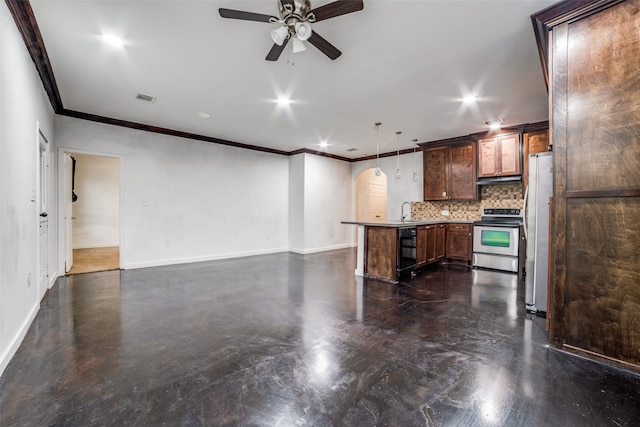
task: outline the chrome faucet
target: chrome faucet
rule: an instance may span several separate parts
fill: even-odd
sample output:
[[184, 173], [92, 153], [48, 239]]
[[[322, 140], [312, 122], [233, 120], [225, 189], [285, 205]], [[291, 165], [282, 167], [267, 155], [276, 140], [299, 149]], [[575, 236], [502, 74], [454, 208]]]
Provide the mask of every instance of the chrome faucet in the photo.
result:
[[404, 223], [407, 216], [408, 215], [404, 215], [404, 207], [407, 203], [410, 207], [410, 212], [408, 213], [411, 213], [411, 203], [409, 202], [404, 202], [401, 207], [401, 221]]

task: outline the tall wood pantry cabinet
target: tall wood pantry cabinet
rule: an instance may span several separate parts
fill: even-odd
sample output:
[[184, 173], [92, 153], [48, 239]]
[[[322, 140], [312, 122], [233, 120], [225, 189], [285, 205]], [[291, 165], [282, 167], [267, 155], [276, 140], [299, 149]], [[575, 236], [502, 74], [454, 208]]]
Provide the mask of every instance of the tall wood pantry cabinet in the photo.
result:
[[550, 338], [552, 345], [602, 362], [640, 371], [640, 105], [640, 0], [614, 1], [563, 2], [532, 16], [544, 67], [548, 67], [551, 102], [551, 138], [554, 154], [554, 180], [551, 297], [548, 313], [550, 317]]

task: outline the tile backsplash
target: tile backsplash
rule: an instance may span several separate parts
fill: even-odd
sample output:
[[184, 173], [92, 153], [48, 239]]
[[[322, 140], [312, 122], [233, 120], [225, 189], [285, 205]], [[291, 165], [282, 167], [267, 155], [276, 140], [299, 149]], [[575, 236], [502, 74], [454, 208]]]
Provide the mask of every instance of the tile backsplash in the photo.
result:
[[[411, 202], [412, 220], [435, 220], [476, 221], [481, 219], [483, 208], [523, 208], [523, 192], [521, 183], [514, 183], [512, 184], [484, 185], [479, 187], [480, 195], [480, 199], [475, 201], [443, 201], [421, 202]], [[445, 216], [440, 213], [444, 210], [448, 210], [451, 215]]]

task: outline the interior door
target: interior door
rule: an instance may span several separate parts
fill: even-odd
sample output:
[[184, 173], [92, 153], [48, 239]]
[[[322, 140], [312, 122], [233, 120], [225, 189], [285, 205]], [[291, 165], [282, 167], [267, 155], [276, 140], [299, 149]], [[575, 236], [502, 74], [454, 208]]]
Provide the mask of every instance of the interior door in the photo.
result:
[[38, 289], [40, 297], [48, 288], [48, 257], [49, 253], [48, 248], [48, 194], [49, 172], [48, 142], [41, 132], [38, 132], [39, 138], [39, 160], [38, 201], [39, 223], [38, 252], [39, 261], [38, 266]]
[[360, 173], [355, 180], [356, 186], [356, 220], [368, 222], [373, 221], [386, 221], [387, 215], [387, 178], [384, 173], [376, 177], [373, 167]]
[[72, 159], [70, 154], [66, 153], [64, 155], [64, 175], [65, 179], [64, 186], [64, 191], [65, 239], [65, 272], [69, 272], [73, 265], [72, 234], [72, 188], [73, 176]]
[[378, 182], [370, 181], [369, 184], [369, 205], [370, 209], [369, 213], [370, 215], [369, 220], [374, 221], [382, 221], [386, 220], [386, 185]]

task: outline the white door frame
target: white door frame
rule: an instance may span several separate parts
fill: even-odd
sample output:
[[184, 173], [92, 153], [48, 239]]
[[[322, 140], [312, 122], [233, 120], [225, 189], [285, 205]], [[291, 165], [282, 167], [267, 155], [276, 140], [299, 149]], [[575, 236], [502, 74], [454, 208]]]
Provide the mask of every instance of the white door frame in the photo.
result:
[[119, 159], [119, 173], [120, 177], [119, 188], [119, 248], [120, 246], [119, 266], [120, 270], [124, 264], [123, 257], [125, 253], [124, 228], [125, 221], [123, 204], [124, 196], [123, 186], [124, 180], [124, 165], [125, 159], [123, 155], [115, 153], [87, 150], [68, 147], [58, 147], [57, 151], [58, 159], [58, 219], [57, 223], [58, 229], [58, 236], [62, 236], [58, 240], [58, 269], [65, 275], [66, 240], [64, 237], [66, 232], [65, 209], [65, 201], [67, 197], [71, 199], [71, 188], [67, 189], [65, 185], [64, 168], [64, 159], [66, 154], [79, 154], [115, 158]]
[[[36, 258], [37, 260], [36, 277], [31, 279], [36, 281], [36, 286], [38, 298], [41, 299], [52, 284], [50, 272], [49, 258], [49, 245], [50, 215], [53, 210], [50, 195], [50, 145], [49, 140], [40, 126], [40, 122], [36, 120], [36, 151], [37, 159], [36, 178], [37, 182], [35, 195], [34, 193], [37, 210], [37, 220]], [[46, 235], [44, 247], [42, 247], [41, 229], [43, 222], [47, 229], [45, 231]], [[44, 285], [41, 280], [44, 273], [46, 275]], [[48, 215], [45, 220], [42, 216], [43, 212]]]

